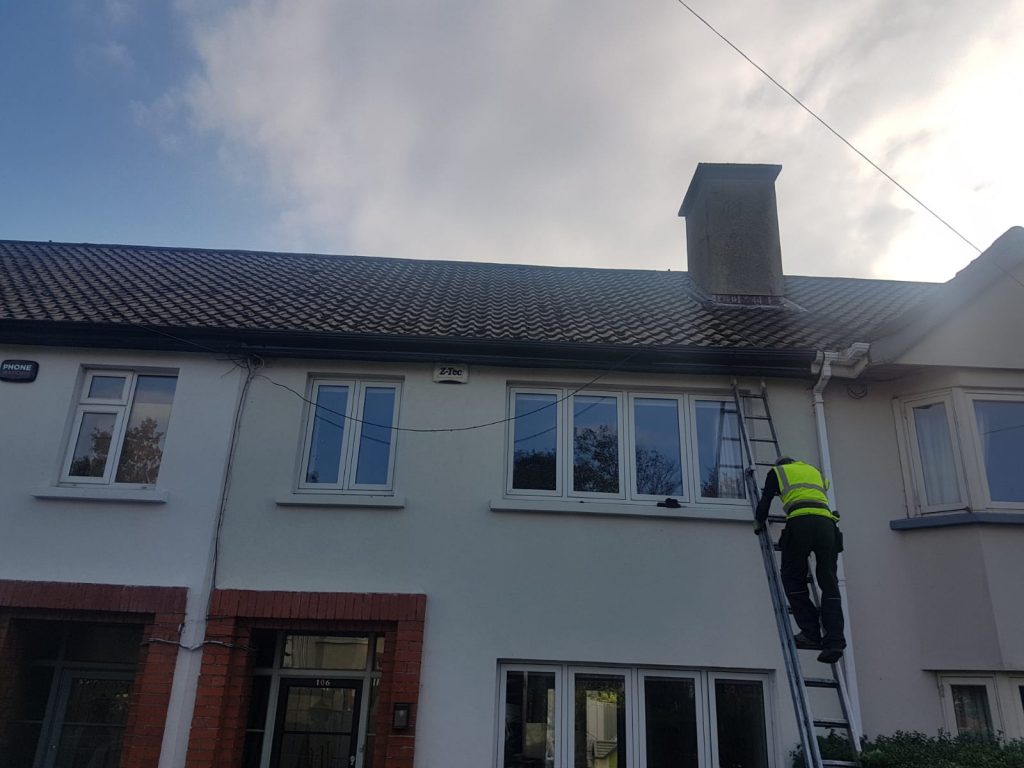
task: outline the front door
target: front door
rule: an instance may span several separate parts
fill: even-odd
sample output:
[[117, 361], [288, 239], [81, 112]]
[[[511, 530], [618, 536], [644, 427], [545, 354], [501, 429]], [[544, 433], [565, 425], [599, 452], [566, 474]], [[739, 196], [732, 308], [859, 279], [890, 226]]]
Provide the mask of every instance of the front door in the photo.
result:
[[272, 768], [354, 768], [356, 760], [361, 681], [330, 678], [281, 678], [271, 763]]

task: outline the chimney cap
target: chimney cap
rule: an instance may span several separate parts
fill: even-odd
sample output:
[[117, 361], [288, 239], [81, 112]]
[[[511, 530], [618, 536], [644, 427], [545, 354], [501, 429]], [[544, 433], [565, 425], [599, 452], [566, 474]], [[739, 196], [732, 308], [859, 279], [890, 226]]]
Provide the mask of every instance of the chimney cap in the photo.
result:
[[724, 179], [735, 180], [762, 181], [773, 184], [783, 168], [777, 164], [708, 163], [704, 162], [699, 162], [686, 192], [678, 214], [681, 218], [687, 216], [690, 212], [702, 186], [706, 181]]

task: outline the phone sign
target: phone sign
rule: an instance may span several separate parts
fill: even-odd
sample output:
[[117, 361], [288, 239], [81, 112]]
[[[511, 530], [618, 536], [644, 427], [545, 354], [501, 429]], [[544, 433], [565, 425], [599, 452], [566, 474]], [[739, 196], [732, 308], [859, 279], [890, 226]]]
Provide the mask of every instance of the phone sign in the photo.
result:
[[39, 366], [38, 362], [25, 360], [17, 360], [12, 359], [0, 361], [0, 381], [17, 382], [31, 382], [35, 380], [37, 376]]

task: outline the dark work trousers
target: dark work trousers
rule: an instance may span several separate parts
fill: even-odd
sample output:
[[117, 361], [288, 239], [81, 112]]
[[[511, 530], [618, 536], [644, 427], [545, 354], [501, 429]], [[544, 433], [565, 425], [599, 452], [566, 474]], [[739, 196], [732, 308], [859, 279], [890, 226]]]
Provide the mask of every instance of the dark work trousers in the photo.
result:
[[[782, 582], [796, 622], [802, 632], [813, 638], [822, 637], [822, 646], [827, 649], [845, 649], [843, 615], [837, 577], [837, 528], [832, 520], [820, 515], [803, 515], [788, 520], [782, 535], [781, 570]], [[807, 577], [809, 569], [808, 558], [813, 551], [816, 562], [816, 579], [821, 595], [821, 615], [810, 598]]]

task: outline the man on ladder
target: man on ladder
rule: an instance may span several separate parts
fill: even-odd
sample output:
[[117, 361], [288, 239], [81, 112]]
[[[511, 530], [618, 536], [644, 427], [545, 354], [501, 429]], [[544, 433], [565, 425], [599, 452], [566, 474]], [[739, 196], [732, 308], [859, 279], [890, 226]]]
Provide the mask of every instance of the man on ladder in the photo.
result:
[[[760, 534], [766, 524], [772, 500], [776, 495], [780, 496], [786, 515], [786, 524], [781, 539], [781, 577], [794, 618], [801, 631], [793, 638], [798, 648], [820, 650], [818, 661], [832, 665], [841, 657], [846, 646], [844, 635], [844, 621], [837, 575], [837, 558], [842, 549], [842, 537], [837, 525], [838, 517], [830, 508], [827, 494], [828, 482], [814, 466], [782, 456], [768, 472], [755, 515], [755, 533]], [[817, 583], [821, 593], [821, 612], [811, 600], [808, 585], [808, 557], [813, 552], [815, 556]]]

